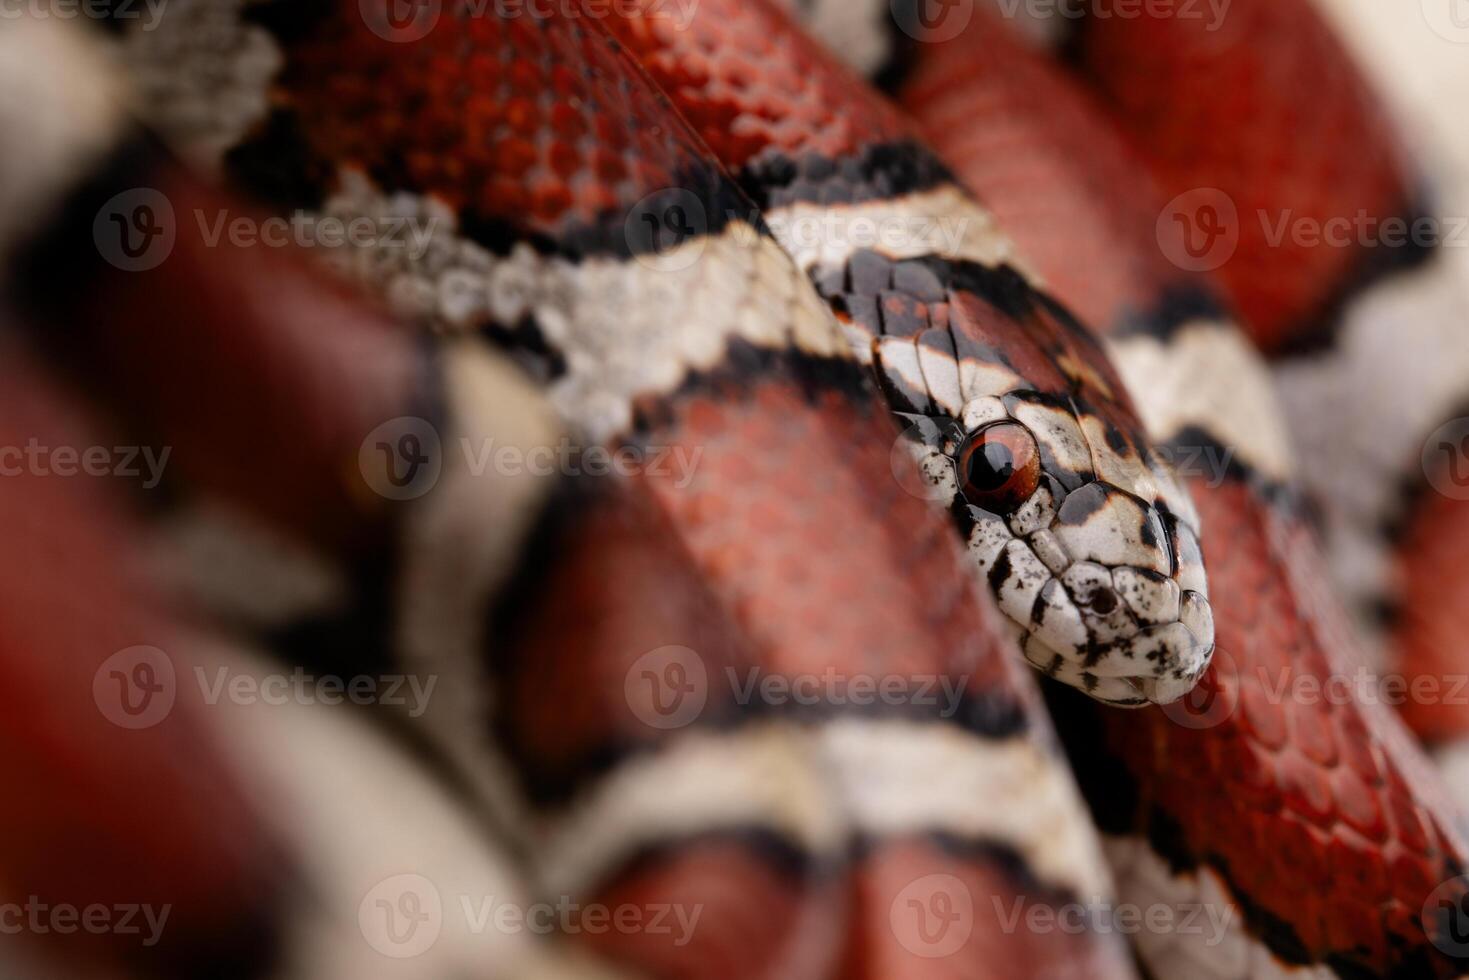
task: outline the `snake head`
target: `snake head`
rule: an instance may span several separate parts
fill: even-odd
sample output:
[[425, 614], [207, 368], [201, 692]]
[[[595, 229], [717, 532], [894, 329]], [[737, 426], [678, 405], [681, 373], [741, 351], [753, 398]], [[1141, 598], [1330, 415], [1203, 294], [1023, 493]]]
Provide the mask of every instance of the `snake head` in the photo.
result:
[[950, 318], [958, 386], [925, 386], [929, 411], [900, 414], [932, 495], [947, 500], [966, 538], [970, 554], [1002, 610], [1021, 630], [1025, 656], [1037, 669], [1106, 703], [1129, 706], [1177, 701], [1192, 689], [1210, 662], [1214, 646], [1214, 626], [1199, 543], [1199, 521], [1191, 499], [1164, 456], [1149, 442], [1135, 409], [1102, 347], [1060, 307], [1041, 294], [1009, 292], [1004, 312], [970, 292], [957, 297]]

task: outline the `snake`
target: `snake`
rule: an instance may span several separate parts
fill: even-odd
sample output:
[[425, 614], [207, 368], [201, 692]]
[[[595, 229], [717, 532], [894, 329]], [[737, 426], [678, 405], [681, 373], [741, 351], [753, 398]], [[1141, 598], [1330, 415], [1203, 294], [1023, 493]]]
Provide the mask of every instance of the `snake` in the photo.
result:
[[[1164, 463], [1152, 453], [1128, 398], [1083, 329], [998, 262], [991, 276], [985, 266], [1005, 244], [988, 231], [983, 213], [950, 216], [963, 231], [952, 255], [935, 254], [921, 236], [910, 247], [904, 279], [970, 279], [963, 294], [983, 301], [968, 330], [925, 325], [926, 309], [916, 308], [884, 338], [875, 317], [884, 274], [873, 251], [820, 257], [824, 274], [841, 274], [850, 263], [861, 291], [843, 301], [870, 309], [868, 357], [884, 365], [880, 375], [904, 415], [934, 494], [952, 501], [973, 554], [1005, 613], [1026, 632], [1025, 656], [1040, 668], [1111, 702], [1136, 704], [1178, 700], [1201, 675], [1213, 646], [1205, 581], [1191, 506]], [[385, 155], [405, 152], [366, 132], [351, 136], [345, 131], [356, 124], [341, 104], [312, 89], [325, 75], [303, 61], [297, 79], [279, 86], [294, 104], [278, 112], [274, 131], [254, 130], [225, 151], [232, 171], [258, 194], [275, 190], [280, 153], [328, 151], [274, 145], [312, 136], [345, 140], [329, 149], [372, 174], [388, 165]], [[522, 313], [506, 298], [469, 288], [455, 296], [466, 269], [430, 267], [414, 279], [413, 270], [392, 270], [406, 306], [445, 329], [473, 329], [487, 317], [554, 319], [548, 330], [566, 332], [588, 319], [588, 310], [537, 310], [533, 296]], [[576, 404], [589, 384], [575, 372], [577, 338], [556, 339], [568, 368], [551, 395], [593, 438], [627, 425], [628, 401]], [[711, 210], [680, 198], [676, 188], [665, 199], [641, 202], [639, 235], [682, 234], [667, 219], [688, 218], [705, 234], [717, 233], [730, 219], [728, 201]], [[135, 58], [146, 66], [168, 66], [172, 34], [166, 29], [132, 37]], [[892, 118], [874, 120], [876, 138], [891, 137], [895, 166], [922, 169], [932, 164], [904, 145], [901, 129]], [[181, 81], [172, 72], [150, 92], [167, 131]], [[927, 200], [935, 216], [962, 200], [935, 169]], [[546, 175], [536, 205], [553, 215], [570, 193]], [[532, 282], [541, 274], [524, 251], [498, 276]], [[788, 211], [756, 196], [768, 221], [805, 220], [796, 197]], [[301, 57], [382, 57], [377, 51], [342, 53], [322, 41]], [[644, 370], [673, 377], [676, 353]], [[192, 145], [207, 147], [222, 136], [191, 132]], [[881, 218], [880, 202], [873, 214], [852, 213], [857, 222]], [[435, 191], [457, 204], [465, 191]], [[333, 202], [308, 192], [307, 206]], [[798, 266], [812, 266], [816, 256], [796, 255]], [[1034, 326], [1022, 332], [1010, 324], [1018, 319]], [[883, 146], [870, 167], [882, 167]], [[330, 169], [330, 161], [304, 165]]]
[[[365, 436], [386, 420], [454, 402], [453, 433], [529, 446], [556, 438], [555, 415], [513, 366], [485, 350], [425, 346], [389, 314], [299, 256], [179, 235], [157, 274], [110, 264], [127, 253], [100, 250], [91, 228], [102, 199], [146, 184], [175, 205], [238, 213], [246, 205], [190, 175], [138, 130], [114, 95], [127, 87], [96, 39], [53, 20], [18, 17], [0, 30], [5, 127], [28, 152], [6, 152], [3, 185], [14, 197], [0, 236], [4, 256], [5, 447], [89, 447], [130, 438], [177, 452], [177, 503], [74, 470], [5, 472], [7, 537], [20, 561], [7, 578], [3, 655], [16, 703], [3, 730], [6, 775], [25, 788], [26, 802], [8, 809], [3, 853], [6, 947], [0, 961], [7, 976], [258, 977], [469, 976], [483, 973], [606, 980], [623, 975], [583, 953], [441, 915], [461, 895], [531, 909], [535, 894], [507, 832], [471, 806], [416, 742], [316, 698], [285, 703], [209, 698], [194, 674], [267, 689], [291, 665], [323, 672], [330, 629], [311, 637], [314, 659], [291, 658], [292, 642], [275, 631], [310, 598], [333, 605], [333, 562], [369, 570], [407, 533], [429, 552], [424, 511], [396, 511], [355, 463]], [[546, 481], [503, 475], [481, 482], [478, 540], [487, 553], [514, 547], [522, 515], [547, 493]], [[117, 911], [109, 929], [77, 932], [51, 910]], [[336, 637], [356, 658], [338, 665], [344, 679], [369, 673], [364, 636]], [[407, 971], [384, 973], [406, 950], [393, 937], [428, 914]], [[457, 546], [471, 536], [462, 526], [447, 538]]]
[[[979, 202], [1050, 200], [994, 192], [934, 126], [923, 135], [769, 5], [704, 4], [687, 31], [659, 23], [658, 4], [604, 24], [581, 5], [529, 20], [456, 8], [429, 21], [374, 21], [343, 5], [196, 4], [169, 26], [119, 42], [151, 120], [197, 164], [278, 207], [349, 216], [432, 215], [453, 233], [427, 264], [367, 250], [339, 263], [439, 337], [492, 339], [543, 380], [554, 411], [587, 441], [723, 441], [715, 483], [703, 499], [654, 483], [643, 500], [550, 505], [533, 535], [541, 569], [509, 583], [505, 649], [490, 660], [505, 699], [493, 732], [539, 825], [534, 847], [554, 888], [726, 897], [720, 958], [621, 936], [606, 953], [661, 975], [709, 975], [710, 961], [741, 975], [1127, 973], [1105, 940], [1004, 930], [978, 901], [984, 941], [916, 955], [888, 914], [921, 870], [966, 874], [970, 896], [1009, 892], [1061, 906], [1102, 881], [1047, 747], [1047, 727], [1009, 666], [1022, 655], [1036, 667], [1126, 901], [1187, 900], [1239, 910], [1223, 949], [1195, 948], [1189, 935], [1144, 935], [1135, 950], [1151, 975], [1452, 975], [1461, 969], [1429, 893], [1457, 882], [1464, 850], [1433, 781], [1394, 718], [1356, 701], [1328, 708], [1269, 698], [1266, 669], [1323, 681], [1352, 660], [1353, 642], [1330, 598], [1309, 531], [1297, 518], [1277, 411], [1223, 300], [1171, 271], [1122, 316], [1077, 320], [1089, 297], [1056, 274], [1072, 239], [1050, 224], [1050, 252]], [[987, 666], [963, 725], [879, 726], [841, 714], [775, 733], [813, 751], [857, 833], [848, 922], [826, 859], [843, 852], [804, 798], [825, 782], [795, 767], [760, 779], [745, 731], [617, 732], [626, 642], [587, 651], [586, 640], [640, 627], [624, 610], [673, 608], [714, 664], [756, 656], [780, 672], [902, 652], [941, 672], [959, 661]], [[1089, 220], [1105, 254], [1147, 270], [1152, 252], [1090, 177], [1141, 188], [1126, 149], [1065, 80], [978, 18], [976, 30], [881, 65], [907, 113], [920, 122], [944, 100], [903, 98], [904, 72], [946, 54], [974, 75], [944, 88], [978, 112], [946, 135], [1023, 130], [1018, 170], [1048, 150], [1079, 167], [1047, 186]], [[428, 650], [490, 589], [484, 578], [450, 574], [416, 595]], [[1166, 459], [1201, 443], [1240, 451], [1221, 482], [1176, 477]], [[909, 231], [877, 248], [850, 249], [854, 225], [888, 221]], [[1224, 718], [1169, 707], [1202, 677]], [[834, 609], [858, 568], [885, 583]], [[668, 601], [670, 580], [714, 590], [712, 600]], [[564, 600], [594, 595], [593, 581], [611, 592], [580, 616]], [[812, 220], [839, 232], [807, 244], [799, 230]], [[657, 526], [673, 522], [677, 546], [659, 554]], [[927, 502], [949, 511], [962, 551]], [[1051, 800], [1046, 832], [1031, 798]], [[874, 408], [874, 384], [901, 426]], [[974, 598], [975, 573], [999, 612]], [[149, 297], [156, 314], [181, 287]], [[932, 237], [955, 216], [958, 238]], [[1352, 886], [1322, 889], [1334, 869]]]
[[[1456, 617], [1462, 572], [1461, 423], [1468, 403], [1459, 327], [1469, 303], [1458, 253], [1464, 237], [1444, 192], [1452, 180], [1406, 149], [1433, 145], [1435, 133], [1411, 131], [1385, 105], [1395, 73], [1363, 74], [1335, 28], [1353, 28], [1353, 19], [1295, 4], [1272, 11], [1251, 3], [1238, 10], [1237, 35], [1254, 43], [1219, 43], [1195, 24], [1169, 24], [1143, 18], [1126, 30], [1090, 25], [1078, 32], [1073, 71], [1145, 156], [1167, 197], [1212, 187], [1241, 215], [1216, 276], [1270, 362], [1306, 491], [1321, 528], [1336, 582], [1372, 646], [1374, 669], [1440, 694], [1401, 699], [1404, 718], [1438, 757], [1462, 800], [1463, 700], [1454, 690], [1466, 659]], [[1251, 140], [1203, 145], [1181, 138], [1179, 91], [1218, 85], [1224, 77], [1251, 79], [1238, 103], [1194, 107], [1196, 124], [1225, 129], [1240, 106], [1267, 88], [1289, 87], [1306, 77], [1332, 79], [1309, 110], [1285, 101], [1253, 124]], [[1451, 57], [1452, 47], [1432, 32], [1427, 12], [1389, 33], [1423, 37], [1401, 55], [1431, 61]], [[1256, 148], [1288, 134], [1301, 152], [1267, 164]], [[1338, 239], [1275, 232], [1284, 217], [1308, 229], [1337, 227]], [[1140, 87], [1120, 68], [1126, 62], [1168, 84]], [[1381, 34], [1381, 30], [1356, 24], [1356, 33]], [[1452, 121], [1429, 119], [1448, 133]], [[1411, 385], [1413, 398], [1396, 396]]]
[[[869, 52], [867, 70], [880, 74], [959, 175], [990, 201], [1060, 295], [1105, 331], [1120, 368], [1145, 403], [1152, 392], [1168, 392], [1143, 413], [1163, 441], [1234, 447], [1233, 459], [1222, 472], [1196, 472], [1190, 485], [1204, 517], [1223, 667], [1205, 680], [1223, 699], [1205, 730], [1231, 747], [1198, 783], [1175, 768], [1194, 735], [1165, 725], [1123, 733], [1118, 718], [1083, 724], [1067, 743], [1084, 749], [1075, 760], [1083, 781], [1117, 755], [1132, 760], [1129, 791], [1098, 785], [1085, 789], [1112, 844], [1124, 896], [1227, 889], [1249, 907], [1249, 936], [1226, 955], [1159, 939], [1147, 961], [1160, 974], [1243, 976], [1299, 971], [1306, 975], [1454, 975], [1457, 945], [1441, 940], [1413, 951], [1393, 926], [1373, 934], [1342, 929], [1343, 921], [1390, 923], [1394, 908], [1418, 909], [1431, 931], [1434, 913], [1421, 898], [1459, 879], [1453, 814], [1397, 720], [1366, 692], [1361, 705], [1266, 694], [1265, 678], [1315, 675], [1321, 681], [1359, 676], [1367, 655], [1340, 607], [1323, 597], [1330, 574], [1316, 552], [1305, 491], [1336, 475], [1333, 495], [1351, 482], [1338, 470], [1318, 465], [1329, 449], [1319, 440], [1297, 457], [1284, 420], [1299, 419], [1314, 388], [1298, 385], [1248, 350], [1245, 337], [1270, 351], [1270, 330], [1305, 329], [1297, 312], [1269, 320], [1269, 304], [1313, 290], [1327, 303], [1333, 276], [1363, 275], [1360, 267], [1302, 277], [1297, 266], [1325, 262], [1361, 267], [1360, 260], [1321, 250], [1311, 257], [1247, 249], [1246, 232], [1221, 281], [1201, 280], [1182, 230], [1168, 220], [1182, 202], [1196, 222], [1222, 186], [1239, 195], [1241, 214], [1257, 188], [1274, 188], [1281, 208], [1304, 186], [1342, 191], [1337, 207], [1384, 199], [1372, 190], [1392, 152], [1355, 69], [1308, 4], [1245, 4], [1233, 9], [1220, 37], [1196, 18], [1106, 16], [1028, 25], [1026, 31], [981, 10], [961, 29], [918, 41], [894, 31], [850, 50]], [[1329, 891], [1330, 911], [1310, 912], [1315, 886], [1302, 891], [1256, 863], [1269, 838], [1316, 866], [1312, 881], [1336, 880], [1346, 853], [1375, 864], [1381, 824], [1364, 837], [1348, 815], [1363, 801], [1342, 790], [1349, 730], [1365, 731], [1418, 780], [1446, 842], [1422, 852], [1435, 867], [1416, 887], [1356, 918], [1342, 910], [1363, 894], [1350, 885]], [[1214, 71], [1207, 91], [1226, 90], [1225, 78], [1257, 78], [1271, 93], [1291, 90], [1277, 76], [1294, 71], [1339, 78], [1323, 128], [1364, 152], [1343, 159], [1324, 140], [1280, 171], [1259, 148], [1294, 142], [1285, 135], [1309, 109], [1270, 99], [1198, 99], [1203, 69]], [[1228, 114], [1260, 104], [1279, 108], [1268, 124], [1228, 125]], [[1304, 178], [1309, 167], [1341, 166], [1354, 180]], [[1261, 596], [1293, 594], [1294, 611], [1264, 611]], [[1291, 746], [1280, 734], [1311, 730], [1317, 747]], [[1167, 171], [1169, 159], [1194, 161], [1188, 179]], [[1208, 360], [1169, 362], [1169, 344], [1177, 356], [1191, 347]], [[1228, 530], [1221, 546], [1209, 551], [1210, 523]], [[1420, 841], [1421, 812], [1405, 822], [1408, 840]], [[1254, 636], [1255, 623], [1272, 623], [1268, 642]], [[1097, 753], [1110, 736], [1129, 748]], [[1230, 802], [1248, 784], [1252, 803]], [[1201, 125], [1219, 138], [1198, 140]]]
[[[291, 254], [210, 236], [194, 216], [253, 212], [170, 155], [108, 96], [126, 83], [101, 72], [108, 59], [44, 20], [7, 26], [49, 99], [12, 120], [65, 167], [16, 165], [41, 231], [10, 239], [13, 301], [27, 312], [30, 343], [84, 405], [177, 450], [177, 476], [144, 516], [162, 556], [156, 582], [190, 614], [272, 661], [325, 673], [378, 670], [452, 679], [451, 691], [422, 717], [381, 722], [400, 744], [344, 754], [324, 718], [274, 735], [228, 730], [255, 750], [304, 758], [273, 763], [293, 815], [315, 802], [328, 815], [276, 828], [310, 896], [278, 892], [245, 972], [347, 977], [379, 973], [391, 952], [350, 940], [369, 899], [421, 913], [435, 894], [448, 914], [459, 897], [528, 895], [579, 907], [696, 909], [703, 925], [688, 934], [584, 928], [529, 952], [461, 930], [404, 959], [405, 975], [720, 976], [904, 975], [936, 960], [945, 971], [1007, 961], [1010, 975], [1131, 976], [1120, 937], [1088, 926], [1059, 935], [1018, 934], [999, 912], [1054, 915], [1111, 894], [1099, 842], [1021, 658], [944, 516], [894, 478], [899, 432], [823, 302], [698, 141], [613, 38], [569, 21], [523, 26], [491, 18], [474, 28], [493, 65], [539, 49], [558, 83], [619, 100], [615, 114], [586, 116], [624, 156], [594, 156], [595, 168], [630, 167], [611, 191], [630, 201], [665, 192], [673, 170], [708, 210], [733, 205], [748, 221], [698, 243], [698, 261], [681, 265], [675, 249], [622, 255], [623, 220], [607, 226], [602, 203], [532, 222], [520, 192], [499, 212], [506, 319], [473, 332], [435, 332], [368, 307]], [[691, 486], [649, 469], [632, 476], [488, 480], [455, 450], [431, 458], [432, 487], [384, 483], [377, 446], [429, 445], [542, 444], [574, 425], [581, 447], [698, 446], [705, 461]], [[179, 217], [166, 260], [142, 270], [97, 247], [92, 222], [116, 195], [153, 189]], [[835, 669], [859, 679], [945, 681], [954, 695], [781, 704], [738, 697], [743, 676], [816, 677]], [[662, 304], [691, 295], [720, 314], [702, 339], [676, 327]], [[522, 264], [553, 258], [533, 328], [523, 313]], [[552, 301], [577, 301], [581, 345], [557, 347]], [[332, 818], [374, 828], [361, 852], [320, 826]], [[698, 703], [683, 711], [649, 678], [675, 686], [700, 675]], [[442, 815], [446, 795], [475, 816], [482, 841]], [[409, 79], [431, 46], [391, 46]], [[378, 889], [406, 874], [435, 887], [384, 896]], [[324, 804], [302, 787], [315, 777], [344, 797]], [[344, 4], [317, 26], [361, 27]], [[50, 285], [63, 268], [86, 279], [82, 291]], [[349, 784], [324, 776], [335, 764], [361, 770]], [[467, 240], [439, 256], [477, 261]], [[399, 772], [403, 754], [421, 761], [416, 779]]]

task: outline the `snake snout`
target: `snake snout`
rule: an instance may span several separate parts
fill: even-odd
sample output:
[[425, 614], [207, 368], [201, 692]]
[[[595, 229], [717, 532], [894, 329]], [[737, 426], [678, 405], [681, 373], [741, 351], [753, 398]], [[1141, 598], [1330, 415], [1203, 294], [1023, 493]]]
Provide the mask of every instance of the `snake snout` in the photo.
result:
[[1188, 694], [1209, 664], [1214, 647], [1214, 624], [1207, 598], [1199, 592], [1180, 589], [1174, 579], [1151, 570], [1125, 566], [1110, 570], [1094, 563], [1078, 562], [1042, 593], [1032, 614], [1024, 643], [1025, 655], [1038, 669], [1103, 701], [1126, 706], [1173, 702]]
[[1208, 666], [1214, 647], [1214, 627], [1196, 535], [1187, 524], [1131, 495], [1099, 482], [1069, 494], [1047, 527], [1018, 534], [1013, 522], [971, 507], [969, 549], [984, 572], [1002, 611], [1022, 629], [1024, 655], [1037, 669], [1104, 702], [1127, 706], [1174, 702], [1188, 694]]

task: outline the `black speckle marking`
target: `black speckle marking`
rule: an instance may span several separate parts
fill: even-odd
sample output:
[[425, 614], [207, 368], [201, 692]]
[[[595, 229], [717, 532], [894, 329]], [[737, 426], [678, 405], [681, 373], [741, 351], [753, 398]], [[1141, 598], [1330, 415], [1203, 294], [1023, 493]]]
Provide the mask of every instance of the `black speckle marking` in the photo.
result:
[[[1099, 643], [1092, 641], [1089, 645], [1082, 663], [1086, 667], [1092, 667], [1117, 649], [1117, 645], [1113, 643]], [[1125, 651], [1125, 655], [1131, 657], [1132, 652], [1130, 647]]]
[[998, 592], [1005, 582], [1011, 577], [1013, 571], [1007, 549], [1002, 549], [990, 571], [989, 578], [992, 589]]
[[1047, 589], [1042, 589], [1034, 601], [1030, 617], [1032, 624], [1039, 626], [1045, 621], [1046, 614], [1050, 604], [1047, 598]]
[[1139, 533], [1141, 539], [1147, 546], [1155, 548], [1159, 547], [1160, 543], [1156, 532], [1155, 521], [1151, 519], [1151, 515], [1146, 509], [1140, 522]]
[[1175, 662], [1179, 659], [1171, 643], [1165, 643], [1160, 645], [1151, 652], [1146, 655], [1146, 659], [1150, 662], [1162, 665]]
[[1133, 450], [1132, 444], [1125, 434], [1113, 424], [1108, 423], [1105, 428], [1105, 436], [1107, 444], [1113, 452], [1123, 456], [1130, 454]]

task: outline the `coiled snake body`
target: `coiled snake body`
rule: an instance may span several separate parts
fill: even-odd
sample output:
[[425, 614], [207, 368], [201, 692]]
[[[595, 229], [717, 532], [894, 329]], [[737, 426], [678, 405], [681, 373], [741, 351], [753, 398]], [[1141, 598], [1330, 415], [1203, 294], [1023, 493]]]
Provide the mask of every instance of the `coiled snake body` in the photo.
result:
[[[178, 1], [158, 28], [110, 38], [146, 118], [190, 163], [272, 208], [385, 225], [412, 218], [431, 231], [421, 252], [353, 240], [330, 257], [422, 333], [416, 345], [276, 256], [209, 245], [185, 220], [166, 263], [134, 274], [91, 263], [84, 295], [44, 287], [85, 242], [74, 222], [54, 221], [43, 236], [6, 232], [32, 276], [18, 292], [39, 349], [131, 428], [165, 437], [183, 457], [168, 507], [147, 519], [183, 576], [166, 579], [229, 635], [325, 672], [360, 661], [455, 680], [407, 739], [479, 814], [531, 893], [615, 906], [699, 907], [704, 925], [679, 945], [659, 933], [585, 932], [486, 965], [460, 936], [416, 964], [425, 971], [657, 976], [1129, 976], [1133, 966], [1096, 920], [1060, 934], [1013, 926], [1014, 911], [1128, 902], [1228, 910], [1215, 937], [1182, 929], [1139, 935], [1135, 949], [1151, 976], [1454, 975], [1466, 967], [1432, 896], [1457, 905], [1466, 850], [1435, 784], [1395, 719], [1371, 705], [1281, 698], [1278, 686], [1348, 670], [1356, 655], [1294, 502], [1290, 455], [1264, 372], [1218, 293], [1157, 256], [1149, 185], [1124, 144], [1059, 71], [982, 13], [949, 41], [898, 51], [886, 33], [861, 45], [915, 124], [763, 1], [705, 0], [683, 25], [652, 1], [604, 18], [580, 3], [526, 17], [457, 3], [406, 20], [374, 17], [372, 4]], [[230, 208], [103, 108], [107, 126], [28, 130], [52, 138], [68, 166], [24, 175], [42, 213], [89, 216], [126, 188], [153, 185], [184, 215]], [[484, 477], [451, 449], [463, 439], [547, 440], [563, 429], [582, 447], [703, 454], [687, 484], [649, 468], [616, 479]], [[846, 678], [949, 679], [956, 699], [751, 701], [740, 678], [807, 679], [834, 670]], [[445, 445], [428, 491], [340, 473], [363, 445], [409, 446]], [[201, 536], [236, 555], [263, 529], [286, 542], [232, 574], [186, 547]], [[286, 479], [221, 446], [265, 446], [296, 428]], [[1021, 657], [1037, 667], [1092, 819], [1058, 753]], [[321, 587], [272, 607], [269, 582], [305, 568]], [[1204, 476], [1169, 465], [1205, 448], [1228, 466]], [[82, 119], [87, 93], [62, 90], [54, 117]], [[60, 327], [81, 334], [80, 356], [48, 342]], [[539, 384], [509, 381], [498, 349]], [[1213, 698], [1176, 703], [1197, 684]]]

